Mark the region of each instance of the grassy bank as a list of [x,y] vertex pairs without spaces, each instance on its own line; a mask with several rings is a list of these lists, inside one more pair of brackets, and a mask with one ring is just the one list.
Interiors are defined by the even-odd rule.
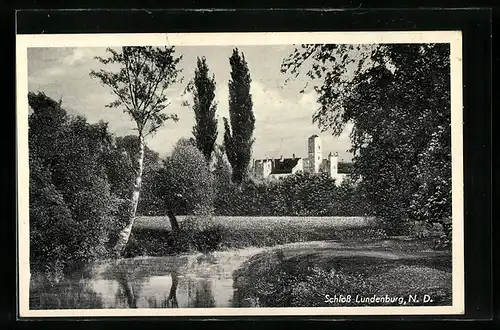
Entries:
[[[241,268],[234,273],[235,298],[242,307],[308,307],[408,305],[451,305],[451,256],[449,251],[432,251],[432,242],[401,239],[388,239],[369,242],[356,240],[348,242],[311,242],[285,245],[256,255],[243,264]],[[375,301],[368,299],[374,296],[379,297],[397,298],[392,301]],[[424,303],[423,298],[426,294],[433,300]],[[409,295],[413,295],[420,301],[411,301]]]
[[383,231],[379,229],[373,219],[358,217],[214,217],[207,223],[191,224],[184,216],[178,219],[183,230],[177,235],[171,234],[169,220],[164,217],[139,217],[136,221],[133,232],[133,238],[129,248],[129,256],[143,255],[160,256],[193,249],[207,251],[234,248],[275,246],[274,245],[308,241],[329,240],[371,239],[384,237]]
[[[217,225],[222,225],[228,228],[237,229],[266,229],[270,230],[281,229],[285,227],[292,227],[297,229],[318,228],[331,228],[342,229],[351,228],[370,227],[375,224],[375,219],[367,217],[328,217],[276,216],[215,216],[210,219],[210,224]],[[164,216],[138,216],[134,225],[134,230],[139,230],[143,229],[148,230],[171,231],[171,227],[168,218]],[[190,217],[184,216],[178,216],[178,220],[180,224],[186,221]]]

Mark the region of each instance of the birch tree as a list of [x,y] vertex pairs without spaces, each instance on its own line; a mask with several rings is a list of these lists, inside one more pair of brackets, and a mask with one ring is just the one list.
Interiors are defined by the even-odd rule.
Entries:
[[107,52],[111,54],[108,58],[96,57],[99,62],[105,65],[107,69],[92,70],[90,75],[100,80],[103,85],[109,87],[116,98],[115,100],[106,106],[110,108],[121,108],[131,119],[135,123],[139,144],[139,151],[133,161],[133,167],[134,179],[126,225],[121,231],[114,249],[116,255],[120,256],[127,245],[134,222],[141,189],[145,146],[145,139],[149,136],[155,134],[160,127],[168,120],[179,121],[176,114],[163,112],[169,103],[165,92],[173,84],[179,81],[181,70],[177,67],[183,57],[176,57],[174,47],[127,46],[118,51],[108,47]]

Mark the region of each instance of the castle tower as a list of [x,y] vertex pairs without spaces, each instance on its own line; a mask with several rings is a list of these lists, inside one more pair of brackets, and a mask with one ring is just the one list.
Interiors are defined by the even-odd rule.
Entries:
[[309,169],[310,173],[318,173],[322,162],[322,158],[321,141],[320,137],[317,135],[312,135],[308,140],[308,159]]
[[338,153],[332,154],[331,152],[328,157],[330,167],[329,171],[332,178],[336,178],[338,174]]

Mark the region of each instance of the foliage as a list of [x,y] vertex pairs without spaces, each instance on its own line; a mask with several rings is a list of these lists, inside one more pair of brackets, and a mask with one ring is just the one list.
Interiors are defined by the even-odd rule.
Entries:
[[170,157],[165,160],[163,165],[158,171],[152,188],[156,196],[161,199],[163,212],[172,211],[175,215],[184,214],[209,214],[211,207],[213,198],[212,185],[212,177],[207,164],[203,155],[195,146],[188,144],[183,141],[179,141],[174,148]]
[[255,125],[255,119],[253,111],[253,106],[252,97],[250,92],[251,80],[248,66],[243,53],[240,55],[236,47],[230,59],[231,71],[231,79],[228,84],[229,88],[229,121],[224,116],[224,145],[227,156],[232,168],[232,181],[239,185],[246,177],[251,157],[253,142],[253,133]]
[[199,251],[203,253],[212,252],[221,249],[228,231],[222,224],[215,224],[205,217],[194,217],[192,216],[181,223],[181,227],[179,232],[175,233],[174,242],[176,250],[180,252],[191,251]]
[[440,126],[432,134],[429,142],[422,152],[418,155],[419,163],[416,169],[419,186],[410,205],[412,213],[416,220],[425,223],[430,230],[436,231],[436,228],[441,228],[440,243],[448,245],[452,230],[451,221],[451,152],[450,125],[444,127]]
[[122,47],[121,53],[109,47],[107,51],[111,54],[109,58],[95,57],[99,62],[108,66],[117,65],[119,69],[115,72],[102,69],[98,71],[92,70],[90,75],[98,79],[116,95],[117,99],[106,106],[110,107],[121,108],[136,122],[138,133],[152,134],[160,128],[166,120],[179,120],[176,114],[166,114],[162,112],[169,103],[164,91],[178,80],[180,71],[177,67],[183,57],[175,57],[175,47],[144,47],[134,46],[132,47]]
[[330,45],[303,45],[282,63],[282,71],[297,77],[305,67],[307,77],[314,81],[320,106],[312,118],[323,131],[330,130],[338,136],[349,122],[353,124],[351,135],[354,157],[354,173],[362,179],[360,186],[374,214],[383,218],[389,233],[396,234],[405,233],[408,221],[417,220],[432,223],[449,221],[451,214],[450,82],[449,55],[449,46],[445,44]]
[[201,58],[197,57],[197,67],[195,70],[195,76],[188,86],[187,90],[192,93],[193,99],[193,103],[192,108],[195,114],[196,125],[193,128],[193,134],[195,138],[197,147],[203,154],[208,163],[211,159],[218,133],[216,116],[217,105],[214,100],[216,87],[215,76],[209,77],[209,71],[205,57]]
[[232,198],[232,195],[234,188],[231,177],[231,167],[225,155],[224,145],[219,145],[215,148],[214,153],[212,171],[214,183],[213,190],[214,188],[214,200],[213,204],[214,210],[222,210],[226,208],[228,203]]
[[80,262],[107,255],[106,245],[116,225],[117,200],[111,193],[106,174],[105,161],[111,147],[112,136],[108,133],[106,123],[88,124],[84,118],[68,116],[60,104],[41,93],[28,93],[29,104],[33,111],[29,118],[30,180],[30,262],[35,269],[41,267],[57,272]]
[[110,54],[109,58],[95,57],[98,61],[108,67],[118,67],[117,71],[100,69],[99,71],[92,70],[90,75],[100,80],[102,84],[110,88],[117,98],[106,106],[112,108],[122,108],[135,123],[138,134],[138,143],[139,149],[132,165],[134,176],[130,202],[128,220],[120,234],[115,247],[115,252],[117,256],[121,255],[128,242],[133,225],[138,205],[142,182],[145,141],[146,137],[155,133],[168,120],[178,121],[177,114],[167,114],[162,111],[168,106],[168,99],[164,92],[172,85],[177,82],[180,71],[177,67],[182,57],[175,57],[175,47],[133,47],[125,46],[118,52],[111,48],[106,49]]
[[[246,182],[239,187],[227,183],[217,191],[215,213],[221,215],[264,216],[363,216],[367,214],[366,206],[358,188],[353,184],[346,181],[339,186],[335,186],[335,181],[327,175],[312,175],[305,173],[299,173],[283,178],[278,181]],[[217,182],[222,181],[216,177]]]
[[[108,163],[108,177],[112,188],[112,192],[124,200],[129,200],[135,173],[133,164],[139,152],[139,140],[137,136],[132,135],[128,135],[123,137],[116,137],[115,142],[115,146]],[[144,146],[144,169],[142,179],[142,191],[137,210],[137,213],[142,215],[155,214],[159,213],[160,201],[157,197],[151,190],[156,174],[161,166],[161,161],[158,153]]]

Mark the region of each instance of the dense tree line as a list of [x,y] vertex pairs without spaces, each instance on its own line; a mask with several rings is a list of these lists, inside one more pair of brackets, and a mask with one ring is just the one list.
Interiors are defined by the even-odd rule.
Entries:
[[[214,101],[215,79],[209,76],[205,58],[199,59],[190,90],[193,94],[196,125],[193,129],[194,139],[179,141],[170,157],[162,160],[157,153],[147,147],[146,138],[154,133],[168,120],[178,121],[177,115],[163,112],[169,103],[165,92],[171,85],[181,80],[178,66],[182,57],[176,56],[174,47],[123,47],[119,50],[108,47],[109,58],[95,57],[104,67],[89,73],[112,91],[117,98],[105,107],[119,108],[130,116],[136,126],[137,136],[115,137],[109,134],[106,123],[90,124],[81,116],[69,116],[59,103],[41,93],[28,95],[31,110],[29,127],[30,160],[31,263],[60,270],[69,265],[111,254],[120,256],[128,242],[137,213],[146,215],[157,214],[168,215],[174,229],[178,227],[175,215],[179,213],[209,213],[212,206],[212,174],[209,169],[217,135],[216,106]],[[247,70],[233,73],[233,80],[247,82],[243,89],[249,90],[249,76],[245,60],[233,54],[230,63]],[[234,148],[241,145],[241,127],[235,124],[235,136],[229,154],[240,153]],[[233,112],[241,106],[233,90],[231,105]],[[252,150],[248,144],[243,163]],[[243,105],[248,112],[248,102],[244,101]],[[243,169],[240,176],[246,173]]]
[[338,186],[333,179],[326,175],[295,174],[276,181],[269,181],[257,182],[249,180],[239,186],[226,183],[225,188],[219,191],[215,198],[214,205],[214,214],[232,216],[366,216],[367,208],[355,184],[347,180]]

